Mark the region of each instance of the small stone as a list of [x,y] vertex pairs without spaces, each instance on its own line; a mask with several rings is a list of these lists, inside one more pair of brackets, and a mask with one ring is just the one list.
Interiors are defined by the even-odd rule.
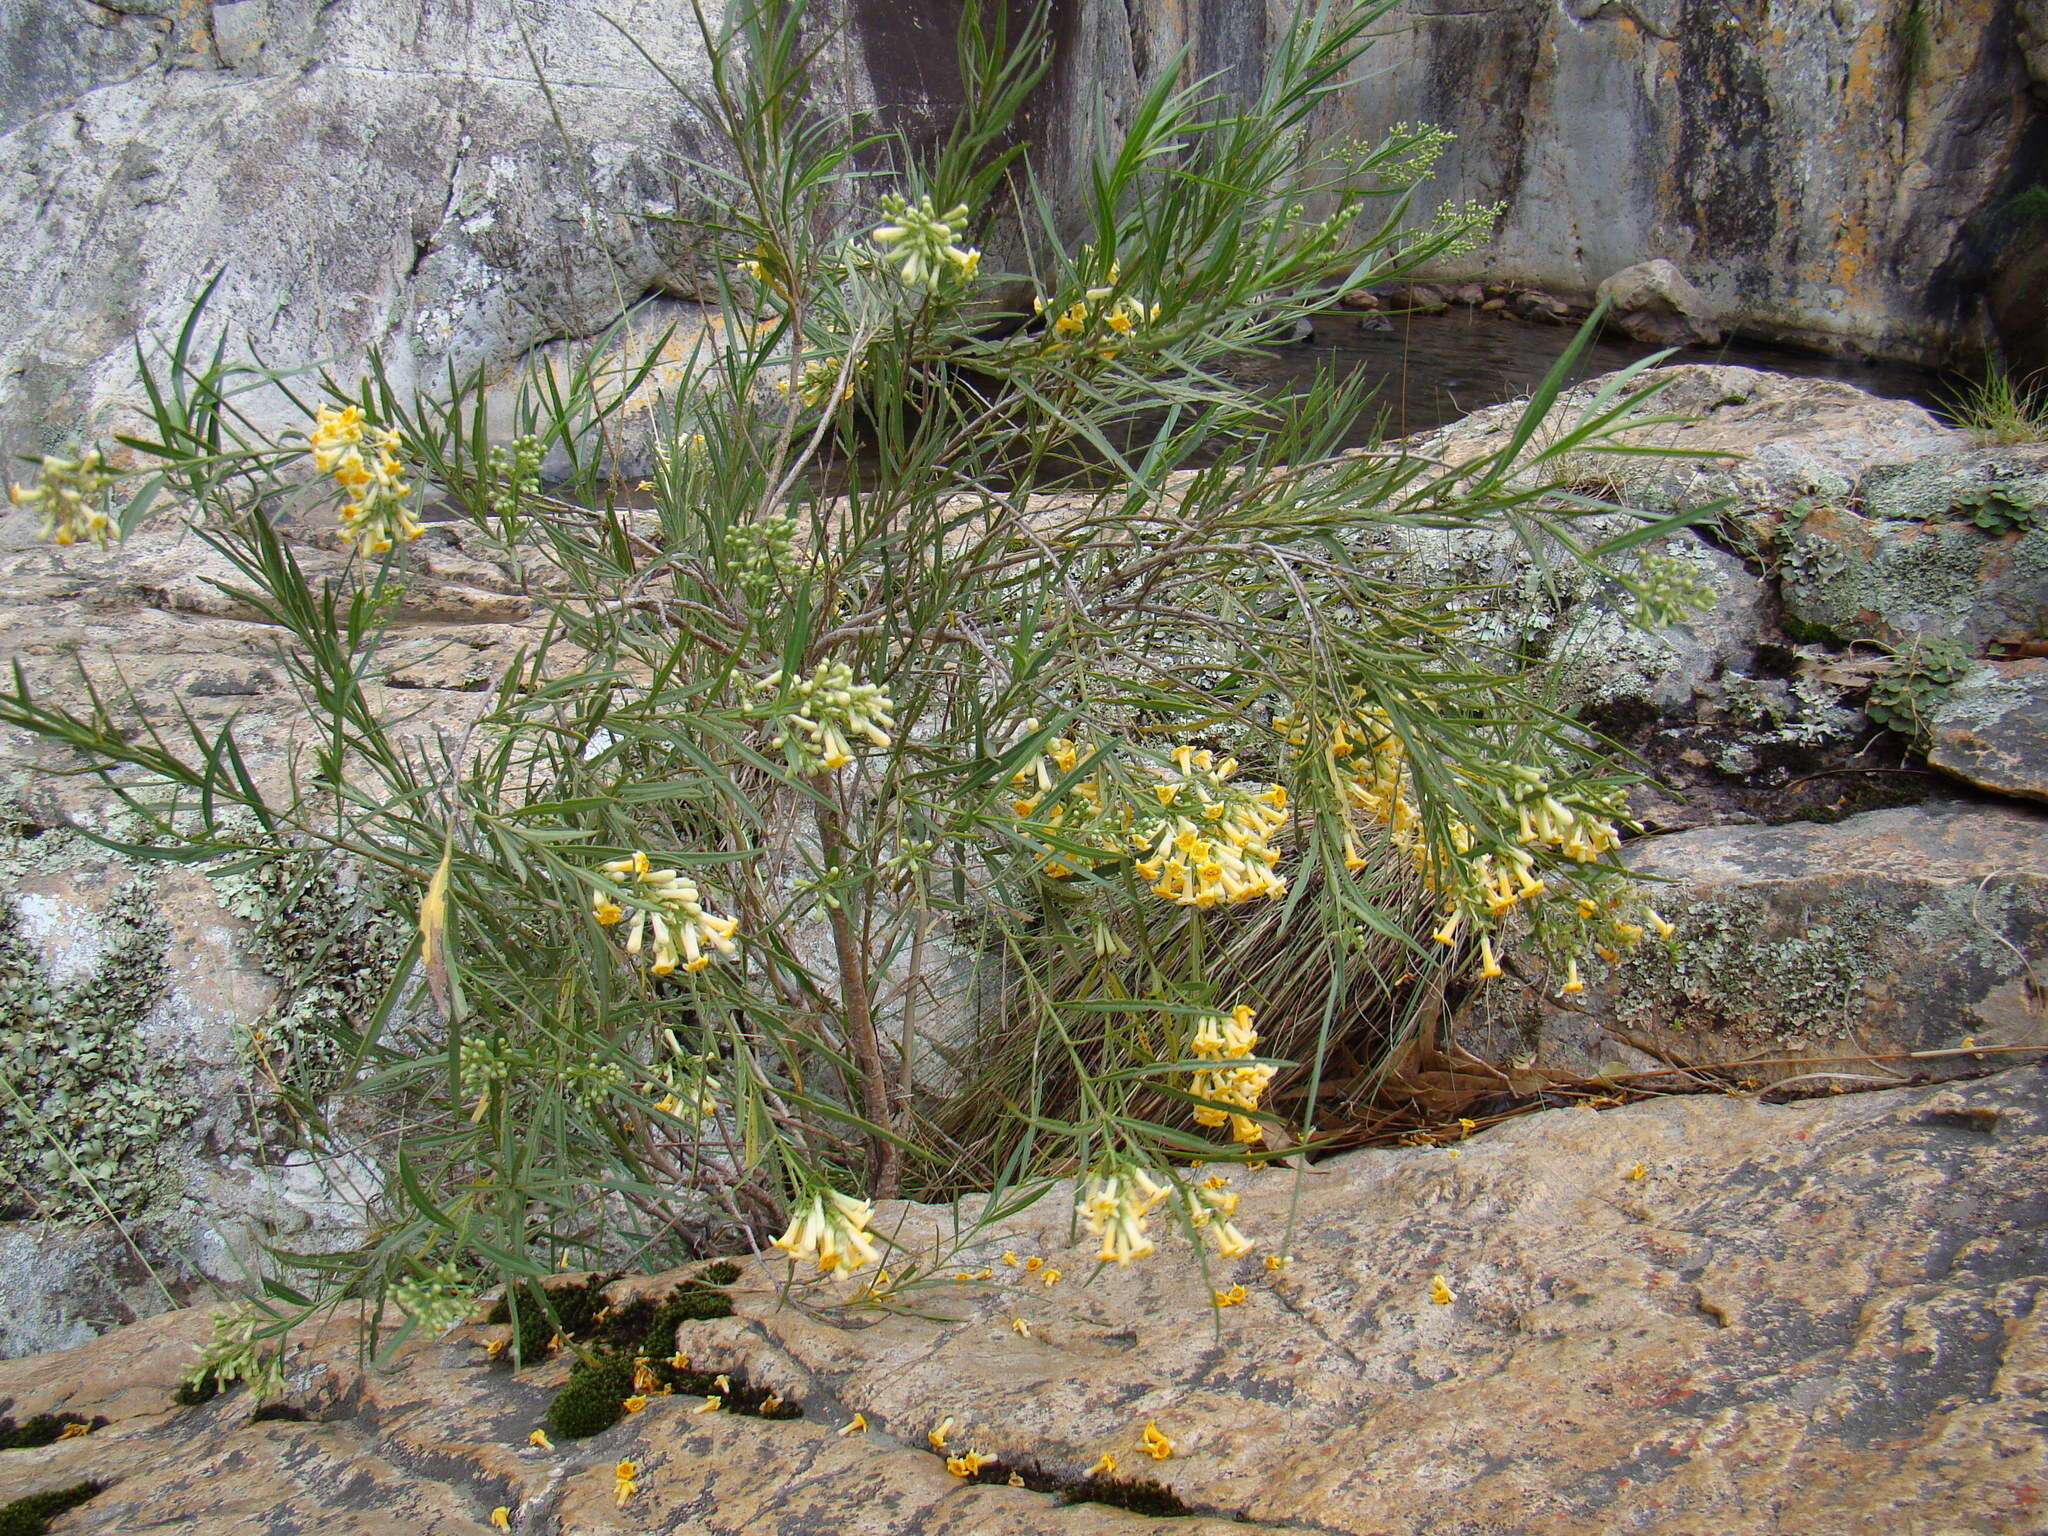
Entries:
[[1707,299],[1670,260],[1656,259],[1626,267],[1599,284],[1595,300],[1608,302],[1610,319],[1634,339],[1659,346],[1718,345],[1722,334]]

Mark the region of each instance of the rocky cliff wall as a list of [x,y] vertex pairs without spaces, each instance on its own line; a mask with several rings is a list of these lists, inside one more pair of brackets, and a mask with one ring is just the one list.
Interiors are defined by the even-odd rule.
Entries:
[[[603,10],[551,0],[218,0],[0,0],[0,382],[0,446],[26,451],[64,440],[126,387],[137,332],[164,333],[210,273],[223,272],[216,307],[273,359],[355,359],[381,344],[400,374],[510,362],[536,343],[597,333],[623,306],[650,295],[694,298],[702,255],[689,230],[716,207],[687,161],[708,152],[705,126],[633,44],[689,84],[705,64],[688,8],[662,0],[619,0]],[[1336,106],[1341,125],[1367,135],[1403,119],[1439,121],[1460,135],[1429,195],[1505,201],[1501,238],[1462,269],[1581,293],[1632,261],[1671,257],[1744,329],[1925,359],[1977,340],[1994,248],[2019,261],[2028,243],[1996,234],[1998,209],[2037,176],[2045,120],[2029,85],[2045,0],[1405,0],[1388,18],[1367,75]],[[1188,69],[1251,90],[1283,9],[1280,0],[1055,0],[1059,62],[1029,125],[1055,175],[1068,174],[1098,112],[1113,128],[1145,79],[1187,49]],[[816,89],[912,130],[944,121],[959,90],[951,36],[961,0],[818,0],[820,19],[842,25]],[[2040,302],[2020,299],[2007,328],[2039,325]]]
[[[1734,328],[1797,342],[1932,363],[1988,339],[1982,297],[2002,245],[2001,212],[2013,194],[2042,177],[2048,129],[2040,104],[2048,14],[2039,0],[1407,0],[1399,1],[1339,117],[1366,138],[1404,121],[1434,122],[1458,134],[1429,193],[1507,204],[1498,238],[1440,275],[1510,279],[1581,296],[1630,263],[1667,257],[1702,287]],[[1245,49],[1248,5],[1205,0],[1130,0],[1161,42],[1191,40],[1203,61]]]

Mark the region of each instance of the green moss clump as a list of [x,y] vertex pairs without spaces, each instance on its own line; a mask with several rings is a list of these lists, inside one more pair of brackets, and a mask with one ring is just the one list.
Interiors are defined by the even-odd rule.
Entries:
[[69,1411],[53,1414],[38,1414],[17,1426],[13,1418],[0,1418],[0,1450],[35,1448],[51,1444],[61,1438],[65,1430],[73,1426],[84,1426],[89,1430],[97,1430],[110,1422],[103,1416],[89,1419]]
[[274,1421],[295,1422],[307,1422],[310,1416],[304,1408],[283,1402],[274,1402],[261,1405],[250,1416],[250,1423]]
[[547,1429],[561,1439],[581,1439],[596,1435],[616,1424],[624,1414],[623,1399],[631,1393],[632,1362],[618,1356],[596,1356],[579,1361],[569,1379],[551,1401],[546,1414]]
[[726,1260],[719,1260],[709,1265],[694,1278],[697,1283],[708,1286],[721,1287],[730,1285],[740,1279],[741,1271],[738,1265]]
[[84,1481],[62,1489],[28,1496],[0,1506],[0,1536],[44,1536],[49,1520],[86,1502],[103,1490],[106,1485],[91,1481]]

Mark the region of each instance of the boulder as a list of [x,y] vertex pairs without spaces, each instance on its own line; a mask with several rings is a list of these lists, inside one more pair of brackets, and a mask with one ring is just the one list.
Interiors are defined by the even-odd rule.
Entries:
[[1979,665],[1946,693],[1932,711],[1928,763],[1983,789],[2038,800],[2048,800],[2048,659],[2030,658],[2022,661]]
[[1698,1086],[1692,1068],[1769,1083],[1786,1081],[1853,1086],[1974,1071],[2048,1045],[2048,1020],[2037,981],[2048,955],[2048,816],[2015,806],[1931,802],[1820,823],[1699,828],[1639,842],[1629,850],[1630,867],[1648,880],[1671,882],[1652,898],[1678,931],[1672,947],[1646,940],[1612,966],[1589,965],[1585,993],[1565,998],[1530,960],[1520,964],[1528,983],[1496,982],[1476,992],[1456,1020],[1458,1042],[1478,1056],[1504,1063],[1533,1048],[1539,1068],[1585,1075],[1674,1071],[1673,1080]]
[[1875,519],[1830,504],[1787,519],[1778,527],[1779,573],[1785,628],[1795,637],[1837,644],[1870,639],[1900,648],[1931,637],[1951,641],[1978,655],[1998,646],[2025,654],[2048,640],[2048,524],[1995,531],[1962,520],[1916,521]]
[[1610,318],[1634,339],[1658,346],[1718,345],[1722,335],[1707,298],[1669,260],[1657,259],[1633,264],[1607,277],[1596,289],[1595,301],[1610,304]]
[[[1624,439],[1639,446],[1680,451],[1686,456],[1636,460],[1600,458],[1597,467],[1616,481],[1616,499],[1651,511],[1699,510],[1720,502],[1752,539],[1761,539],[1779,514],[1803,498],[1847,500],[1873,465],[1911,462],[1930,454],[1967,450],[1972,440],[1912,402],[1881,398],[1844,382],[1724,365],[1685,364],[1655,369],[1640,382],[1661,387],[1650,409],[1673,420],[1638,430]],[[1409,442],[1417,452],[1455,464],[1497,451],[1509,440],[1525,406],[1520,402],[1492,406]],[[1565,391],[1557,406],[1560,425],[1588,406],[1613,376],[1604,375]]]
[[[513,1529],[591,1536],[638,1530],[757,1536],[836,1530],[875,1536],[1130,1536],[1159,1523],[1097,1503],[950,1476],[926,1434],[950,1418],[946,1450],[1000,1455],[1072,1479],[1108,1452],[1120,1477],[1156,1479],[1195,1512],[1170,1523],[1188,1536],[1318,1531],[1336,1535],[1779,1536],[1786,1531],[2000,1536],[2032,1528],[2048,1469],[2034,1386],[2048,1369],[2039,1327],[2040,1191],[2048,1177],[2048,1075],[2031,1068],[1969,1083],[1779,1105],[1712,1096],[1525,1115],[1451,1146],[1351,1152],[1300,1170],[1235,1171],[1252,1256],[1199,1268],[1177,1234],[1130,1268],[1101,1267],[1072,1229],[1069,1188],[964,1239],[940,1207],[882,1206],[877,1222],[932,1279],[885,1310],[847,1305],[850,1284],[800,1281],[785,1299],[781,1263],[745,1264],[729,1319],[682,1323],[677,1342],[699,1369],[740,1373],[802,1408],[802,1418],[771,1422],[660,1395],[597,1438],[529,1446],[566,1361],[510,1372],[484,1348],[504,1327],[473,1327],[397,1349],[389,1371],[367,1366],[347,1319],[299,1334],[284,1362],[289,1419],[252,1422],[246,1390],[182,1409],[169,1396],[209,1329],[206,1311],[170,1314],[51,1357],[0,1364],[0,1399],[15,1418],[60,1411],[111,1421],[92,1435],[6,1455],[12,1489],[29,1494],[96,1478],[109,1486],[62,1521],[66,1533],[319,1530],[329,1536],[488,1535],[490,1510],[505,1506]],[[667,1291],[680,1273],[618,1284],[612,1296]],[[1171,1457],[1151,1460],[1139,1443],[1148,1422],[1171,1442]],[[1236,1284],[1243,1303],[1212,1311],[1212,1290]],[[624,1460],[636,1484],[621,1503],[615,1472]]]

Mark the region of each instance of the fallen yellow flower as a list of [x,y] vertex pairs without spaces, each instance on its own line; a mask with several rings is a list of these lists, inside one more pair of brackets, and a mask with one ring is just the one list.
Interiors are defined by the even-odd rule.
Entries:
[[648,1400],[647,1396],[642,1393],[624,1398],[622,1404],[625,1412],[629,1415],[636,1414],[644,1410]]
[[1104,1452],[1095,1464],[1090,1467],[1086,1475],[1090,1477],[1114,1475],[1117,1470],[1118,1464],[1114,1455],[1109,1452]]
[[1455,1294],[1441,1275],[1433,1275],[1430,1284],[1430,1300],[1434,1305],[1447,1305],[1455,1301]]
[[489,1518],[489,1523],[499,1531],[509,1532],[511,1528],[510,1516],[511,1512],[509,1506],[501,1506],[494,1507]]
[[528,1445],[547,1451],[551,1451],[553,1447],[551,1442],[543,1430],[536,1429],[528,1436]]
[[1174,1452],[1173,1442],[1161,1432],[1155,1422],[1148,1420],[1141,1437],[1144,1449],[1154,1460],[1164,1460],[1170,1458]]
[[948,1415],[929,1431],[927,1436],[928,1442],[934,1450],[945,1450],[948,1436],[956,1425],[953,1416]]
[[623,1508],[629,1499],[637,1490],[637,1474],[639,1469],[636,1462],[629,1460],[622,1460],[616,1464],[614,1471],[616,1507]]
[[970,1451],[963,1454],[948,1457],[946,1463],[947,1471],[955,1476],[965,1478],[973,1475],[996,1458],[974,1451]]
[[853,1434],[866,1432],[869,1425],[863,1413],[856,1411],[851,1420],[837,1433],[842,1437]]

